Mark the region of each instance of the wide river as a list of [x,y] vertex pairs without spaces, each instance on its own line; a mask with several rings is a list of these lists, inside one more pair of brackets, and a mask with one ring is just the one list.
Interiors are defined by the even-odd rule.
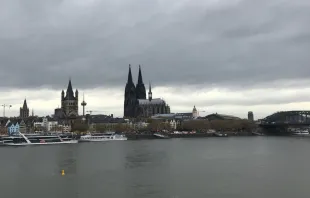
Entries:
[[[223,138],[180,139],[160,140],[122,141],[63,145],[16,147],[0,147],[0,198],[7,198],[114,198],[310,198],[310,138],[274,137],[230,137]],[[61,177],[61,170],[65,170],[65,175]]]

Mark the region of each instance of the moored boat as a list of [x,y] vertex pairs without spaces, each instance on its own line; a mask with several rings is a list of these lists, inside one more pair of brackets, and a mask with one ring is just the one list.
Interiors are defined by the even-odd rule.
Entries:
[[295,136],[309,136],[310,135],[308,129],[303,129],[305,130],[296,130],[292,132],[292,135]]
[[227,137],[229,136],[225,133],[216,132],[212,134],[214,134],[214,136],[219,137]]
[[86,135],[80,137],[79,142],[101,142],[105,141],[122,140],[127,140],[127,137],[124,135],[117,134],[113,132],[108,132],[110,133],[97,134],[93,134],[89,133]]
[[158,133],[154,133],[153,135],[157,138],[162,139],[169,139],[171,138],[167,135],[162,134]]
[[58,135],[33,135],[27,135],[27,136],[21,133],[18,133],[18,135],[12,136],[2,137],[2,142],[1,140],[0,145],[7,146],[17,146],[36,145],[46,145],[65,144],[69,144],[78,143],[78,140],[74,140],[70,138],[63,138]]

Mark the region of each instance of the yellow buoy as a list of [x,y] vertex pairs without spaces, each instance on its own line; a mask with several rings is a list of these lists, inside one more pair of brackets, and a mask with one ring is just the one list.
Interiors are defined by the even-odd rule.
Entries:
[[65,175],[65,171],[63,169],[61,172],[62,177],[63,176]]

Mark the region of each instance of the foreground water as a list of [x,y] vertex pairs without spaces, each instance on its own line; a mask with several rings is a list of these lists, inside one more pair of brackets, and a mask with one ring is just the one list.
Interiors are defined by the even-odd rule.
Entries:
[[[0,152],[1,157],[0,166],[0,195],[4,198],[18,198],[22,197],[31,198],[100,198],[104,197],[115,198],[231,198],[293,198],[310,198],[310,157],[310,138],[270,137],[235,137],[230,138],[177,139],[165,140],[123,141],[100,143],[87,143],[72,145],[34,146],[13,148],[1,147]],[[65,177],[60,174],[62,169],[66,171]]]

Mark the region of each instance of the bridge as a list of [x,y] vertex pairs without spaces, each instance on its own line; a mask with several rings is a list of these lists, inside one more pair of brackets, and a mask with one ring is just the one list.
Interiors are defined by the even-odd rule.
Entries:
[[282,112],[277,112],[273,114],[268,116],[262,120],[260,125],[310,125],[310,111],[280,111]]
[[259,126],[267,132],[276,133],[281,133],[281,134],[289,132],[288,128],[302,128],[308,126],[310,126],[310,111],[307,111],[301,110],[299,111],[283,111],[277,112],[268,116],[261,120]]

